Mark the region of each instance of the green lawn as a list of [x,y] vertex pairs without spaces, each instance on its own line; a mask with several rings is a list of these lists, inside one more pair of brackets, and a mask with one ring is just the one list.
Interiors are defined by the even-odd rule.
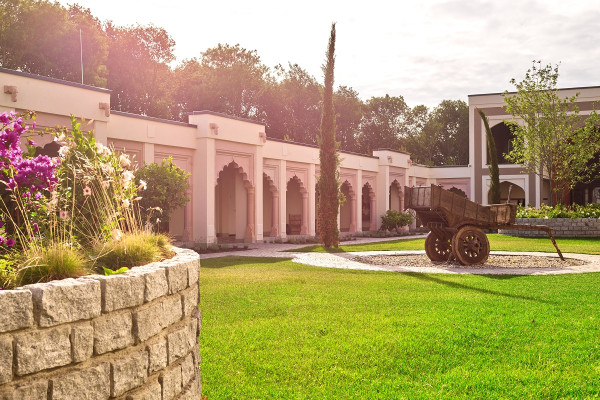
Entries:
[[[549,238],[524,238],[494,234],[488,234],[491,250],[502,251],[525,251],[556,252],[556,251]],[[424,250],[424,239],[401,239],[392,241],[378,242],[367,244],[343,245],[336,249],[329,249],[330,252],[368,251],[395,250]],[[558,238],[556,240],[561,252],[568,253],[600,254],[600,238]],[[295,252],[325,252],[325,249],[319,245],[313,245],[297,249],[289,250]]]
[[201,307],[203,318],[201,338],[203,394],[209,399],[517,399],[599,398],[600,389],[600,274],[541,276],[482,276],[352,271],[311,267],[280,259],[226,257],[201,261]]

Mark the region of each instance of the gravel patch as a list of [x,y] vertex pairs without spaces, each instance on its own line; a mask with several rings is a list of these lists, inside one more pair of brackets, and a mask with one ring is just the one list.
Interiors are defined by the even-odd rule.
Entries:
[[[490,255],[486,263],[479,265],[471,265],[467,268],[505,268],[509,269],[530,268],[561,268],[584,265],[585,261],[577,259],[568,258],[563,261],[556,257],[550,257],[523,255]],[[385,265],[390,266],[427,267],[438,268],[442,267],[447,268],[449,267],[466,268],[456,261],[440,262],[433,262],[424,254],[422,255],[387,255],[357,256],[352,258],[353,261],[374,265],[381,266]]]

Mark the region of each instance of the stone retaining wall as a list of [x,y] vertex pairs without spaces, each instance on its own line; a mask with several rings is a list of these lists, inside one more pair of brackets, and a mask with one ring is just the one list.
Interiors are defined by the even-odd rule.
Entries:
[[[546,225],[552,228],[554,237],[600,237],[600,219],[586,218],[577,218],[573,219],[567,218],[555,218],[551,219],[535,218],[517,218],[515,224],[540,225]],[[542,231],[514,230],[499,230],[500,234],[529,237],[547,237],[546,233]]]
[[198,338],[201,327],[201,315],[198,309],[199,297],[199,256],[191,250],[176,249],[177,255],[169,260],[131,269],[128,273],[109,276],[92,275],[76,279],[68,279],[30,285],[14,290],[0,290],[0,400],[60,400],[64,399],[83,400],[119,399],[124,400],[201,399],[200,359]]

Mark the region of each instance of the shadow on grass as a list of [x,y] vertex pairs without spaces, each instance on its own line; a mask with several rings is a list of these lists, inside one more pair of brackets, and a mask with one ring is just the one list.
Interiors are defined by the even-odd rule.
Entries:
[[223,268],[241,265],[256,264],[267,264],[276,263],[284,261],[288,261],[292,258],[261,257],[233,256],[224,256],[226,257],[210,258],[201,260],[201,268],[209,268],[214,269]]
[[299,248],[286,250],[283,252],[311,252],[332,253],[345,253],[346,251],[340,247],[336,248],[326,248],[321,245],[309,245],[311,246],[307,246]]
[[491,295],[510,298],[514,299],[518,299],[548,304],[556,305],[556,302],[540,299],[534,297],[519,295],[510,294],[492,290],[479,288],[466,285],[454,282],[449,281],[428,275],[420,273],[410,272],[403,272],[402,274],[410,276],[418,279],[448,286],[454,288],[459,289],[463,289]]

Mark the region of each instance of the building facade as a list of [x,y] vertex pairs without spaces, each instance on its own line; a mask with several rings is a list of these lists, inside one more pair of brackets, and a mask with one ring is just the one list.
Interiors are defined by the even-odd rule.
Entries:
[[[191,173],[189,193],[190,202],[172,215],[169,230],[174,237],[187,242],[209,243],[235,241],[250,243],[296,235],[314,236],[316,232],[316,184],[319,174],[319,149],[314,146],[267,138],[263,124],[208,111],[190,113],[188,124],[114,111],[110,110],[110,91],[93,87],[0,68],[0,110],[36,111],[38,128],[69,126],[71,114],[86,121],[83,125],[85,130],[94,130],[97,140],[129,154],[139,164],[159,162],[170,155],[176,165]],[[381,223],[380,217],[389,209],[404,210],[404,187],[438,184],[448,189],[461,190],[468,198],[486,204],[488,181],[486,152],[481,120],[474,107],[483,108],[494,127],[508,117],[502,112],[501,95],[478,95],[469,97],[470,129],[470,166],[428,167],[411,163],[410,154],[387,149],[376,150],[370,155],[341,152],[340,176],[346,201],[340,206],[339,225],[341,232],[352,233],[377,230]],[[527,203],[538,205],[545,200],[541,190],[543,182],[533,176],[524,174],[519,166],[500,165],[503,184],[517,186],[524,192],[512,189],[512,199],[517,194]],[[35,139],[41,147],[50,141],[49,137]],[[592,95],[600,99],[600,89],[594,89]]]

